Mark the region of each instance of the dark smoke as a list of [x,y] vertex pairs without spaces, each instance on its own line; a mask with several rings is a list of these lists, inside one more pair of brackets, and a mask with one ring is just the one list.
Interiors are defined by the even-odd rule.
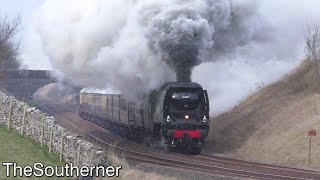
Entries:
[[189,36],[182,33],[178,40],[172,39],[163,39],[159,42],[159,46],[166,52],[166,56],[162,57],[169,66],[170,67],[176,72],[176,77],[178,81],[191,81],[191,72],[192,68],[200,63],[198,59],[199,52],[198,45],[194,44],[193,41],[194,37]]
[[200,64],[201,63],[200,56],[201,51],[212,47],[213,43],[211,38],[213,30],[210,27],[207,20],[203,18],[194,10],[187,7],[182,9],[174,10],[160,14],[156,17],[154,19],[150,25],[147,35],[149,46],[152,50],[164,60],[169,67],[176,72],[176,79],[179,81],[191,81],[191,76],[192,68]]

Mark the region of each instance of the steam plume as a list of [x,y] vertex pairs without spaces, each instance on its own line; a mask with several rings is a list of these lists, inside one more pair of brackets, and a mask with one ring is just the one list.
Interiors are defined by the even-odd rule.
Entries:
[[217,57],[233,52],[239,47],[251,42],[258,40],[257,35],[262,28],[258,13],[256,11],[256,3],[249,1],[214,0],[166,0],[162,1],[154,0],[94,0],[90,1],[84,0],[72,0],[68,1],[56,0],[46,0],[38,14],[37,27],[40,35],[43,48],[53,67],[57,69],[79,84],[87,86],[94,86],[99,88],[112,87],[120,90],[124,93],[134,96],[148,92],[149,89],[157,87],[166,81],[175,80],[174,75],[179,80],[191,80],[192,69],[203,62],[208,61],[215,61]]
[[256,10],[258,9],[255,1],[241,1],[219,0],[203,0],[201,1],[175,1],[171,4],[160,8],[151,19],[148,25],[146,36],[149,47],[161,57],[161,60],[165,61],[169,68],[175,71],[177,75],[177,80],[187,81],[191,81],[191,73],[193,68],[205,61],[213,61],[217,59],[217,56],[224,56],[228,54],[232,54],[237,48],[257,40],[262,40],[258,36],[264,29],[263,22]]
[[161,55],[161,59],[165,61],[169,67],[177,73],[177,81],[191,81],[191,71],[193,67],[201,63],[200,57],[201,53],[207,49],[212,48],[213,42],[212,38],[213,32],[213,28],[209,25],[208,20],[204,19],[196,10],[189,7],[189,5],[184,5],[184,7],[178,7],[164,11],[155,16],[151,22],[148,28],[147,36],[146,36],[149,43],[149,47],[157,53]]

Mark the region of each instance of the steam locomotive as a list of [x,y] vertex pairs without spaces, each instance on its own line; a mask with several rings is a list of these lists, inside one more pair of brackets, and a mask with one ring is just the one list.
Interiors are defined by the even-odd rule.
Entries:
[[202,88],[198,83],[192,82],[167,82],[158,89],[150,91],[149,95],[143,98],[142,102],[133,102],[129,100],[123,95],[119,93],[97,93],[84,90],[80,92],[79,115],[83,118],[89,120],[118,134],[133,139],[139,139],[149,137],[154,141],[162,141],[168,151],[172,151],[183,150],[184,152],[196,154],[200,153],[202,144],[205,140],[208,134],[209,128],[208,122],[209,118],[209,101],[207,91]]

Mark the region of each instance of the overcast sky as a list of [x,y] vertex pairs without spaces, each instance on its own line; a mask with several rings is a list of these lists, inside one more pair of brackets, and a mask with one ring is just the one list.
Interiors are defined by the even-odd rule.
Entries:
[[[288,35],[296,36],[298,30],[299,32],[304,22],[309,21],[318,21],[320,14],[320,0],[307,0],[303,1],[299,0],[258,0],[258,2],[262,2],[261,7],[262,14],[271,20],[275,24],[281,24],[282,26],[287,23],[288,31]],[[16,16],[20,14],[22,17],[22,30],[18,38],[22,42],[22,46],[25,46],[24,42],[26,41],[25,38],[36,38],[34,37],[25,37],[25,34],[33,34],[31,33],[26,33],[31,27],[33,22],[32,18],[34,14],[45,0],[0,0],[0,15],[7,15],[12,17]],[[29,58],[28,56],[33,56],[33,52],[27,53],[33,50],[23,48],[23,54],[29,54],[24,57]],[[249,0],[235,0],[238,1],[245,2]],[[292,28],[292,24],[296,24],[293,30]],[[45,64],[46,67],[49,64]],[[20,36],[24,36],[23,38]]]
[[0,5],[1,3],[0,10],[0,14],[3,15],[5,14],[11,16],[15,16],[19,14],[21,14],[24,18],[28,18],[31,14],[32,10],[33,10],[39,6],[44,1],[42,0],[0,0]]
[[[317,15],[320,10],[320,1],[318,0],[307,0],[303,1],[299,0],[260,0],[264,2],[263,7],[269,11],[282,11],[288,14],[292,13],[301,14],[301,16],[305,16],[303,14]],[[33,10],[39,6],[45,0],[0,0],[1,5],[0,8],[0,13],[1,15],[6,14],[13,15],[22,14],[23,17],[28,17],[32,11]],[[240,0],[238,1],[242,1],[244,0]]]

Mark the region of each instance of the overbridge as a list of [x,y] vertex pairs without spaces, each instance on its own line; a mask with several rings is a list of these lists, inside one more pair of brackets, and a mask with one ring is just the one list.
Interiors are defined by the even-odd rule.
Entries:
[[[34,93],[40,88],[48,84],[58,82],[58,80],[52,75],[56,72],[49,70],[28,70],[12,69],[8,69],[10,70],[6,70],[2,71],[1,76],[1,85],[4,89],[17,98],[20,99],[25,100],[23,99],[31,100]],[[72,85],[71,81],[64,80],[62,83],[66,84],[75,88],[76,89],[80,89]]]

